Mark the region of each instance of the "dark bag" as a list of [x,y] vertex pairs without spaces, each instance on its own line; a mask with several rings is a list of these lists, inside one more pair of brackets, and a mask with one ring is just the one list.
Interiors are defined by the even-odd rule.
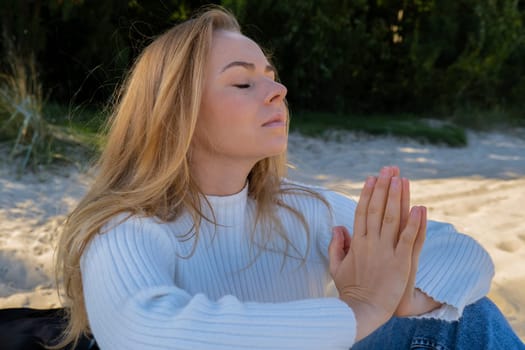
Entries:
[[[53,345],[65,327],[65,322],[63,317],[64,313],[64,309],[47,309],[43,310],[26,308],[12,308],[10,309],[0,309],[0,348],[3,350],[46,350],[45,345]],[[99,350],[94,340],[86,337],[82,337],[77,346],[73,349],[70,345],[64,349],[71,350]]]

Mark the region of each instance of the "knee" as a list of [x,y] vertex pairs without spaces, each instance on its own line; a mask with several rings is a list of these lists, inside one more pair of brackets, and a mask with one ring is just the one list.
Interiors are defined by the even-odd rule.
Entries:
[[493,319],[494,317],[498,318],[500,317],[505,318],[497,306],[487,297],[484,297],[479,300],[467,306],[464,310],[462,315],[462,319],[473,317],[477,319],[483,319],[483,320],[488,318]]

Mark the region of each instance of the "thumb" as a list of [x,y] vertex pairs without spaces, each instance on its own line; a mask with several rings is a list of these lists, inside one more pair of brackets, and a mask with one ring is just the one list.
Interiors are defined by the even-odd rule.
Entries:
[[350,233],[346,227],[344,226],[337,226],[337,228],[342,230],[344,240],[344,244],[343,248],[346,256],[350,248],[351,241],[351,237]]
[[346,236],[350,237],[347,229],[343,226],[336,226],[332,228],[333,235],[328,249],[329,259],[329,268],[330,274],[334,277],[341,263],[345,257],[348,250],[349,244],[349,239],[347,244]]

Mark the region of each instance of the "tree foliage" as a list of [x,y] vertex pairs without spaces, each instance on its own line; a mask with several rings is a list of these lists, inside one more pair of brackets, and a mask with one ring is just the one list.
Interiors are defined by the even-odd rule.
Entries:
[[[465,106],[488,108],[511,106],[520,107],[524,105],[525,83],[525,55],[524,2],[517,0],[310,0],[293,1],[272,0],[223,0],[214,2],[228,8],[237,15],[246,33],[271,52],[282,81],[289,87],[289,101],[294,109],[346,112],[428,111],[447,112]],[[39,64],[45,88],[54,100],[65,102],[104,102],[138,53],[152,38],[179,21],[187,19],[193,11],[210,1],[170,0],[49,0],[0,0],[0,12],[3,30],[28,54],[35,53]]]

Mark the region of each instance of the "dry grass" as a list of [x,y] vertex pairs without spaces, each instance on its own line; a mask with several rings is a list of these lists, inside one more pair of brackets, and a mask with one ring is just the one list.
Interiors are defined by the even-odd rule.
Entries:
[[38,78],[34,56],[23,57],[16,52],[11,45],[7,45],[5,71],[0,74],[0,138],[13,142],[10,154],[10,160],[19,162],[20,169],[25,169],[31,164],[39,164],[51,162],[52,157],[52,147],[53,137],[50,127],[43,117],[42,111],[44,102],[42,88]]

